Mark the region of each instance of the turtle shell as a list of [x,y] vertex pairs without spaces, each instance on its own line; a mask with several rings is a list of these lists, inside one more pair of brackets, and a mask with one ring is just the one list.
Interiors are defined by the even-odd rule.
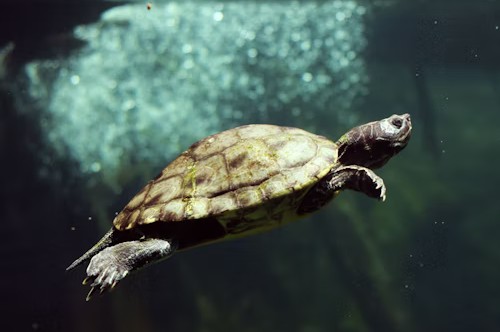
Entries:
[[116,217],[113,222],[116,229],[121,230],[131,229],[140,225],[162,222],[183,222],[188,220],[214,218],[226,228],[226,234],[247,234],[254,230],[261,230],[274,227],[297,216],[296,210],[306,192],[335,166],[337,159],[337,145],[324,137],[312,134],[301,129],[268,125],[247,125],[222,132],[208,137],[194,144],[164,169],[155,179],[151,181],[134,197]]

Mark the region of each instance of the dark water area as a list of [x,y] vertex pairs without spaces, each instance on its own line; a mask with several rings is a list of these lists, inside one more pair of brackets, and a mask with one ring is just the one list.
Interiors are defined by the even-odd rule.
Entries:
[[[0,217],[3,223],[0,245],[3,331],[422,331],[500,331],[500,229],[498,199],[500,148],[500,3],[496,1],[333,1],[315,2],[205,2],[152,2],[149,10],[146,2],[52,1],[2,1],[0,5]],[[412,138],[405,150],[376,172],[388,187],[385,203],[348,190],[319,212],[268,233],[185,251],[123,279],[113,291],[86,302],[85,266],[66,272],[66,267],[90,247],[110,228],[113,218],[144,184],[192,143],[208,135],[245,123],[268,123],[300,127],[336,140],[353,126],[396,114],[411,113],[413,126]]]

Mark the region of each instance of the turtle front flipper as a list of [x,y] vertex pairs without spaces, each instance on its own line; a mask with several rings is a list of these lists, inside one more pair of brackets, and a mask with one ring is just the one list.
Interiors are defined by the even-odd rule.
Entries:
[[328,182],[329,190],[336,191],[344,189],[349,189],[361,192],[369,196],[370,197],[385,201],[386,195],[386,188],[382,179],[371,170],[362,166],[352,165],[343,166],[333,171],[331,176]]
[[176,249],[176,245],[172,240],[168,240],[152,238],[153,239],[129,241],[123,242],[104,249],[92,257],[86,271],[87,275],[82,284],[90,284],[91,289],[87,296],[86,301],[90,300],[95,290],[99,290],[102,293],[113,288],[118,282],[124,278],[131,272],[138,269],[147,264],[153,262],[166,258],[172,255]]
[[348,165],[333,169],[307,193],[297,211],[298,216],[316,211],[330,201],[342,190],[349,189],[361,192],[371,197],[384,201],[386,190],[383,180],[371,170],[362,166],[352,165]]

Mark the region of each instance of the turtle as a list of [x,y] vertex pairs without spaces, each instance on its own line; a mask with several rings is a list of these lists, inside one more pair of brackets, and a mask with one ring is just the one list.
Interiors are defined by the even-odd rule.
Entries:
[[392,157],[405,148],[410,138],[412,126],[410,114],[396,115],[357,126],[340,137],[337,142],[298,128],[261,124],[244,125],[209,136],[190,146],[139,191],[113,220],[113,226],[95,245],[69,266],[68,271],[90,259],[83,283],[91,287],[86,299],[90,299],[97,289],[102,293],[111,289],[130,273],[150,264],[167,258],[176,252],[208,244],[264,232],[319,210],[345,189],[350,189],[384,201],[386,196],[386,188],[383,181],[373,170],[382,167]]

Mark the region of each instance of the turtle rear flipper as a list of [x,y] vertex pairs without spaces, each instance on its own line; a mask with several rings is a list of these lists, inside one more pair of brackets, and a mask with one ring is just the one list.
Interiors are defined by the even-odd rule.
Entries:
[[159,239],[153,238],[153,239],[129,241],[123,242],[106,248],[92,257],[86,271],[87,275],[83,282],[85,285],[90,283],[91,289],[87,296],[86,301],[90,300],[95,290],[99,290],[102,293],[113,288],[118,282],[124,278],[131,272],[140,268],[150,262],[157,261],[168,257],[172,255],[176,249],[176,245],[170,240]]

